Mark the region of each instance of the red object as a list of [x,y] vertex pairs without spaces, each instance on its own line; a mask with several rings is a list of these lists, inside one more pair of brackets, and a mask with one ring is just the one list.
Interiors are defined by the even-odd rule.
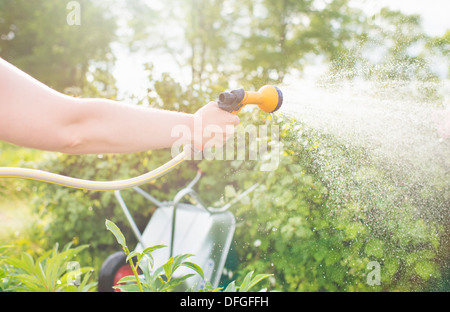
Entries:
[[[113,286],[117,286],[120,279],[126,276],[134,275],[133,274],[133,272],[130,266],[129,265],[125,265],[121,267],[120,267],[118,271],[116,273],[114,277],[113,284]],[[115,289],[116,292],[120,292],[120,290],[119,289]]]

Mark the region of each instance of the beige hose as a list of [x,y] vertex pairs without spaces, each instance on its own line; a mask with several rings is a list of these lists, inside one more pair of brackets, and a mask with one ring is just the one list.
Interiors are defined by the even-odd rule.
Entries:
[[165,164],[145,174],[132,178],[123,180],[111,181],[93,181],[74,178],[39,170],[13,167],[0,167],[0,178],[20,178],[34,180],[79,189],[100,191],[115,190],[130,188],[152,181],[160,177],[187,159],[190,155],[189,147],[185,147],[182,152]]

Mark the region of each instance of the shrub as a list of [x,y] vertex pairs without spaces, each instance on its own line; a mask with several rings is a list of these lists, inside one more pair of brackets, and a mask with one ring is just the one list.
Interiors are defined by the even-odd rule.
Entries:
[[[417,185],[404,176],[399,177],[392,173],[392,169],[370,157],[363,149],[342,144],[335,138],[316,133],[295,120],[281,116],[277,121],[285,129],[282,134],[285,146],[280,166],[260,180],[261,186],[253,195],[250,202],[240,205],[235,212],[241,225],[237,229],[235,239],[241,263],[239,268],[244,270],[255,269],[275,274],[276,288],[286,291],[401,291],[424,290],[442,282],[441,270],[445,272],[445,255],[440,248],[441,241],[446,242],[442,224],[428,215],[427,210],[440,210],[445,203],[445,194],[439,186]],[[375,283],[371,280],[374,262],[379,265],[380,280]]]
[[92,268],[88,267],[81,267],[78,261],[74,261],[78,253],[88,247],[86,246],[79,246],[73,249],[69,243],[63,250],[59,251],[57,245],[51,250],[46,252],[37,258],[35,258],[28,253],[24,252],[19,256],[14,256],[6,254],[7,246],[0,247],[0,291],[45,292],[85,292],[95,290],[96,282],[91,282]]

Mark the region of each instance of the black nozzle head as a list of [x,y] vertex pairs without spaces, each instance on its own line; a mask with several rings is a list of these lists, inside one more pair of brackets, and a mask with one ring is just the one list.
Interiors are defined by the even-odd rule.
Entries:
[[224,92],[219,95],[219,101],[223,103],[234,103],[236,100],[236,95],[232,94],[234,93],[226,92]]
[[274,87],[276,90],[278,94],[278,102],[276,107],[272,112],[272,113],[276,111],[282,106],[283,100],[283,95],[281,91],[278,87],[274,86]]
[[235,111],[239,111],[239,109],[243,106],[241,103],[245,95],[245,93],[244,89],[236,89],[238,90],[233,90],[230,92],[224,92],[219,95],[219,99],[218,104],[220,108],[231,113]]

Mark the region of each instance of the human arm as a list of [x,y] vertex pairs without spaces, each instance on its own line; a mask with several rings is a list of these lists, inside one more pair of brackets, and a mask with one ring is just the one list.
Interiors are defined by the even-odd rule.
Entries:
[[203,120],[203,128],[210,124],[214,124],[220,127],[219,135],[228,136],[226,129],[239,123],[239,118],[229,113],[220,110],[215,102],[211,102],[194,114],[148,108],[124,104],[117,101],[102,99],[87,99],[71,97],[58,92],[41,83],[0,58],[0,139],[25,147],[75,154],[100,153],[129,153],[155,149],[171,147],[173,143],[182,144],[193,143],[193,137],[183,142],[172,135],[172,128],[179,126],[183,126],[194,134],[194,121]]

